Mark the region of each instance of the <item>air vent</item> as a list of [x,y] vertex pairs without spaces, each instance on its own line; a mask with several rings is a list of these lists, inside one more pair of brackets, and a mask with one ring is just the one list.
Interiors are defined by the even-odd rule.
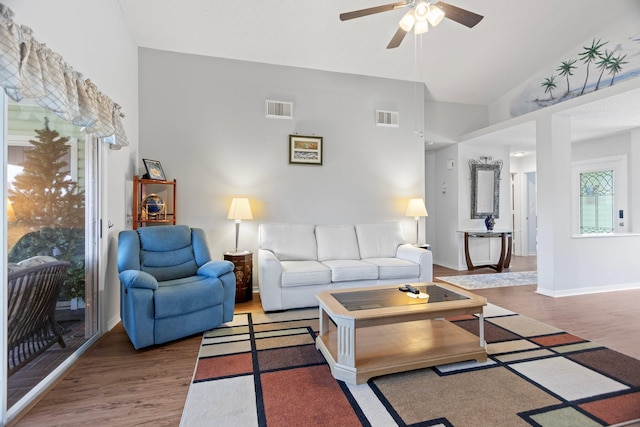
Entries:
[[289,119],[293,119],[293,103],[289,102],[270,100],[265,100],[265,117],[270,118]]
[[399,112],[395,111],[390,111],[376,110],[376,126],[393,127],[399,127]]

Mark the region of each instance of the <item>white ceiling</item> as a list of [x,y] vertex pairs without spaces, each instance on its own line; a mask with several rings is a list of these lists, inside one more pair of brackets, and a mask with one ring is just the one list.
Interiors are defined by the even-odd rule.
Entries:
[[589,40],[600,31],[640,7],[639,0],[619,0],[604,2],[600,0],[447,0],[452,4],[485,16],[473,30],[446,19],[437,27],[416,38],[410,33],[398,49],[385,49],[405,11],[397,10],[341,22],[338,17],[341,13],[394,2],[386,0],[273,0],[249,1],[205,0],[118,0],[137,44],[142,47],[250,61],[404,80],[424,82],[431,97],[436,101],[488,105],[541,70],[557,62],[558,58]]
[[[625,91],[621,91],[613,96],[605,97],[590,103],[562,110],[563,115],[570,117],[571,121],[571,133],[572,141],[577,142],[618,133],[640,127],[640,89],[631,89]],[[536,151],[536,122],[532,119],[527,121],[523,120],[514,125],[505,125],[501,124],[466,135],[463,139],[466,143],[498,145],[509,146],[511,153],[520,152],[531,154]]]

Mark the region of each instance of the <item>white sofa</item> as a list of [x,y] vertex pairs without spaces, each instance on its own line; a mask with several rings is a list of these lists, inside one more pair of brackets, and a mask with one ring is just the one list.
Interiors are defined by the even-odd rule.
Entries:
[[316,295],[323,290],[370,286],[378,284],[398,284],[402,283],[432,281],[432,255],[430,251],[406,243],[400,223],[383,223],[378,224],[336,225],[280,224],[260,224],[259,230],[258,268],[260,297],[264,311],[271,311],[318,306]]

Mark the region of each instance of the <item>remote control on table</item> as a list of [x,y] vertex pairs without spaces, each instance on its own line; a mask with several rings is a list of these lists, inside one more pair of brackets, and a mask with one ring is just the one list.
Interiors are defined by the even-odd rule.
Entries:
[[414,287],[409,284],[406,284],[405,286],[408,290],[410,292],[414,294],[420,294],[420,290]]

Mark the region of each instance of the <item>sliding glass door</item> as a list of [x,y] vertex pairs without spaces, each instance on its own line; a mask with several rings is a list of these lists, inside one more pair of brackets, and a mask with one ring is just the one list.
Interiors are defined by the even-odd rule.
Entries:
[[[6,403],[8,409],[24,406],[37,394],[43,382],[59,374],[66,360],[97,333],[97,261],[98,151],[96,142],[86,135],[83,129],[60,118],[33,102],[22,101],[18,103],[9,102],[5,110],[6,131],[4,135],[6,182],[5,198],[7,279],[6,284],[7,362]],[[47,268],[58,261],[64,271],[55,273]]]

